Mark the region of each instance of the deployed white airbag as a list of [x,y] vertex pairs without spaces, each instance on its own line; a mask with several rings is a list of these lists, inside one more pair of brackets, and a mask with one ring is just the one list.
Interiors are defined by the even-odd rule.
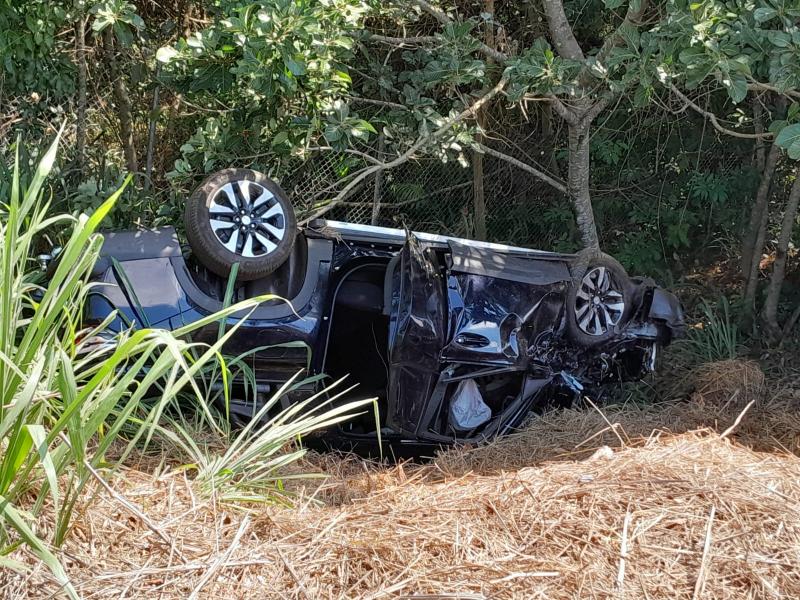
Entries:
[[450,424],[458,431],[469,431],[487,422],[492,416],[491,409],[484,402],[477,384],[473,379],[467,379],[460,382],[451,400],[449,415]]

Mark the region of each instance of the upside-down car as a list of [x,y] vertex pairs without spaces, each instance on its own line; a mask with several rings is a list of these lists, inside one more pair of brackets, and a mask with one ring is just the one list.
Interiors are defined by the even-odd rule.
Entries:
[[[251,360],[258,386],[254,397],[235,397],[230,409],[242,420],[256,413],[265,397],[302,369],[336,378],[348,374],[359,398],[377,396],[381,423],[365,418],[341,425],[325,434],[335,445],[370,445],[377,439],[416,448],[458,442],[478,442],[517,428],[528,414],[557,396],[576,394],[583,388],[638,378],[654,368],[657,351],[681,333],[685,325],[678,299],[649,279],[629,277],[619,263],[602,253],[562,254],[381,227],[320,220],[298,229],[293,209],[283,190],[262,174],[243,169],[227,169],[210,176],[186,202],[185,225],[189,248],[184,251],[173,228],[108,233],[94,274],[100,283],[90,298],[87,319],[96,323],[118,310],[112,329],[146,325],[170,330],[220,310],[233,264],[239,263],[234,301],[271,293],[289,301],[269,300],[254,310],[229,339],[224,352],[234,355],[258,348]],[[218,326],[209,326],[193,338],[197,341],[216,341]],[[282,399],[284,407],[310,392],[319,381]]]

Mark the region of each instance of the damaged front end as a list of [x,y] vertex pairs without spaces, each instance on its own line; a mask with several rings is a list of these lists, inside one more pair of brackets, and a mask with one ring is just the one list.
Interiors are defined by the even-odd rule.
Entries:
[[529,412],[553,401],[567,401],[605,383],[635,380],[654,369],[658,349],[683,331],[682,313],[677,299],[647,279],[626,279],[624,318],[609,332],[589,342],[570,335],[569,319],[574,309],[575,281],[569,260],[561,255],[528,256],[490,252],[451,242],[447,252],[434,252],[410,235],[394,274],[389,353],[390,366],[389,427],[405,437],[432,443],[475,442],[503,434],[519,426]]

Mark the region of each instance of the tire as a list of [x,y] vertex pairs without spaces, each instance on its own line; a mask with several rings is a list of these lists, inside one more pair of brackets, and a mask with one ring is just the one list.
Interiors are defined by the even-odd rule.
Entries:
[[285,193],[276,183],[261,173],[247,169],[225,169],[210,176],[197,188],[186,203],[184,219],[188,241],[193,252],[204,266],[219,276],[228,278],[234,264],[239,263],[237,281],[249,281],[265,277],[282,265],[289,257],[295,240],[297,225],[294,211]]
[[632,285],[628,276],[621,264],[610,256],[597,252],[580,253],[571,268],[573,280],[567,295],[566,310],[566,331],[570,340],[583,347],[592,347],[607,341],[617,335],[630,318],[632,307]]

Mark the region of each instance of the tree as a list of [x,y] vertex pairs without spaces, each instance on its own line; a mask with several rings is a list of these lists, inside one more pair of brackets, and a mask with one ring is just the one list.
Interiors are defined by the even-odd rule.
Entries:
[[[643,26],[647,2],[634,1],[622,15],[609,9],[606,24],[612,31],[601,44],[582,49],[568,20],[561,0],[545,0],[543,6],[549,28],[517,54],[494,48],[498,36],[506,47],[519,46],[489,9],[481,18],[439,9],[425,0],[404,0],[372,13],[381,32],[394,20],[398,29],[411,30],[422,25],[421,15],[433,17],[439,28],[435,35],[393,37],[363,28],[361,4],[342,0],[329,6],[309,1],[292,3],[276,0],[236,10],[210,27],[159,53],[159,59],[172,66],[176,80],[183,76],[199,92],[211,91],[218,103],[221,96],[228,107],[246,108],[240,113],[253,123],[254,110],[260,114],[260,132],[274,149],[318,145],[312,141],[321,136],[329,146],[342,150],[361,141],[375,129],[349,107],[353,105],[385,106],[394,111],[387,126],[398,157],[422,140],[427,141],[418,148],[430,151],[430,143],[437,141],[446,149],[465,142],[474,145],[477,178],[482,153],[487,151],[480,126],[473,137],[457,127],[459,113],[482,95],[465,98],[459,89],[476,84],[486,95],[498,83],[512,102],[534,97],[552,104],[556,114],[567,123],[569,156],[567,180],[564,184],[534,165],[526,169],[569,196],[575,211],[581,239],[586,248],[600,247],[591,203],[589,149],[592,123],[614,98],[640,80],[641,47],[638,30]],[[377,86],[362,81],[356,90],[352,84],[353,40],[408,49],[390,69],[375,63],[376,78]],[[328,70],[313,72],[310,65],[326,65]],[[480,186],[476,187],[476,207],[480,213]],[[358,48],[370,62],[370,51],[360,44]],[[608,0],[612,10],[620,6],[615,0]],[[470,113],[469,120],[481,118],[481,113]],[[293,44],[283,43],[290,31]],[[186,160],[178,167],[191,169]]]
[[296,148],[317,144],[321,136],[330,145],[342,150],[376,132],[370,124],[357,116],[346,101],[352,82],[347,65],[353,57],[354,33],[359,30],[367,7],[356,0],[335,0],[325,3],[312,0],[272,0],[253,4],[227,4],[210,25],[180,40],[176,45],[160,48],[156,57],[163,65],[164,79],[196,104],[210,108],[214,115],[182,149],[184,157],[176,163],[176,175],[188,174],[198,167],[210,172],[237,157],[270,152],[287,154]]
[[[481,42],[473,42],[472,50],[506,67],[504,76],[509,82],[508,98],[518,101],[531,97],[551,103],[554,110],[567,124],[569,156],[566,186],[537,168],[526,169],[561,192],[565,190],[573,205],[582,243],[587,248],[599,249],[599,241],[590,194],[590,164],[589,145],[592,123],[617,95],[638,82],[641,70],[635,68],[642,59],[639,33],[648,4],[646,0],[631,2],[623,16],[619,17],[614,13],[609,14],[610,33],[601,44],[585,51],[578,42],[572,26],[567,18],[562,0],[542,0],[548,28],[548,35],[538,37],[518,55],[513,56]],[[424,0],[409,0],[415,5],[432,16],[444,27],[451,27],[458,22],[470,22],[467,16],[457,14],[454,18]],[[614,0],[607,2],[610,8],[617,8],[621,5]],[[514,45],[514,40],[507,40],[507,44]]]
[[[463,162],[472,157],[477,233],[482,232],[482,154],[490,154],[525,170],[568,197],[575,212],[581,243],[597,250],[599,242],[590,189],[590,141],[597,117],[617,101],[633,107],[645,106],[663,92],[705,118],[722,134],[764,141],[773,134],[749,131],[751,118],[745,113],[732,123],[701,106],[690,97],[698,90],[725,90],[730,103],[741,103],[749,93],[782,96],[795,86],[790,24],[794,9],[776,8],[749,14],[746,2],[735,13],[718,1],[694,5],[681,1],[651,4],[646,0],[607,0],[593,11],[563,0],[542,0],[541,10],[494,9],[489,3],[481,15],[468,15],[459,8],[441,8],[425,0],[401,0],[369,9],[354,0],[339,0],[331,4],[305,1],[267,0],[251,6],[230,5],[212,25],[157,53],[173,82],[197,104],[221,109],[185,146],[175,171],[187,174],[199,167],[207,171],[230,159],[328,148],[364,157],[366,165],[343,176],[340,191],[314,215],[330,210],[367,177],[403,163],[421,152],[458,155]],[[491,147],[488,93],[521,105],[535,99],[565,124],[567,156],[566,182],[545,166],[509,156]],[[768,202],[772,170],[766,168],[756,208]],[[368,144],[383,130],[381,155]],[[767,167],[777,162],[777,150],[765,157]],[[783,66],[769,66],[777,52]],[[755,210],[755,225],[761,225],[763,213]],[[764,42],[775,47],[765,54]]]
[[[796,104],[792,106],[786,119],[783,114],[787,102],[796,102],[800,97],[800,31],[797,26],[800,10],[798,2],[775,2],[759,0],[755,8],[748,2],[709,2],[687,5],[682,2],[669,2],[666,17],[657,29],[661,79],[685,106],[704,116],[721,134],[754,139],[758,143],[777,134],[780,142],[772,145],[766,155],[761,180],[742,241],[742,269],[746,280],[744,298],[746,311],[754,310],[758,281],[760,256],[764,246],[769,218],[769,197],[782,147],[789,149],[790,159],[800,159],[800,143],[795,143],[795,126],[789,126],[799,113]],[[731,127],[722,126],[720,117],[698,105],[679,90],[679,86],[690,92],[710,83],[716,83],[725,89],[730,100],[735,104],[743,103],[749,94],[766,105],[772,97],[773,121],[768,131],[743,132],[740,126],[748,121],[740,117]],[[797,208],[794,187],[787,203],[768,298],[764,308],[764,318],[774,337],[778,329],[776,311],[785,268],[785,253],[790,240]],[[763,128],[757,121],[754,128]]]
[[125,76],[118,63],[117,54],[119,47],[126,48],[132,45],[137,32],[144,29],[144,22],[137,13],[134,5],[124,0],[104,0],[93,5],[90,12],[93,16],[92,29],[95,34],[103,38],[104,58],[113,83],[113,92],[118,114],[121,140],[128,172],[138,174],[139,170],[136,144],[134,138],[134,123],[132,105]]

